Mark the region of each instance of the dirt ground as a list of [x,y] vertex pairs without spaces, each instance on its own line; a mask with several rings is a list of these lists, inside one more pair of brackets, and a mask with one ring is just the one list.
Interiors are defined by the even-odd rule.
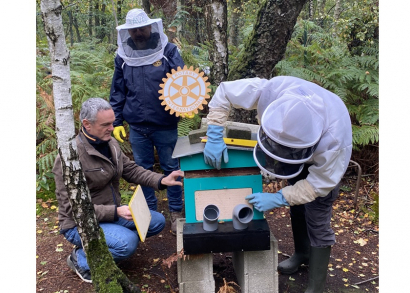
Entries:
[[[354,198],[356,178],[344,179],[342,183],[343,189],[333,207],[332,227],[336,234],[336,244],[332,250],[325,291],[329,293],[346,292],[379,292],[379,226],[371,221],[373,215],[370,207],[374,199],[374,194],[378,194],[378,183],[363,179],[358,198],[358,208],[354,211]],[[43,213],[37,216],[36,223],[37,236],[36,241],[36,292],[51,293],[82,293],[95,292],[92,285],[84,282],[73,272],[69,268],[66,263],[67,256],[71,253],[73,246],[58,233],[58,225],[55,200],[42,203],[45,208]],[[164,263],[176,257],[176,238],[170,232],[170,224],[168,220],[166,227],[159,235],[149,238],[145,242],[140,244],[135,254],[127,260],[121,262],[117,265],[135,283],[146,293],[159,293],[178,292],[177,269],[175,260],[169,269]],[[271,231],[278,242],[278,256],[279,262],[289,257],[293,252],[293,243],[288,206],[265,213]],[[215,292],[228,292],[221,289],[226,281],[234,290],[229,292],[241,292],[237,283],[230,253],[223,254],[217,253],[214,257],[214,277],[216,285]],[[308,267],[302,267],[298,272],[292,275],[279,275],[279,293],[297,293],[304,292],[308,282]],[[160,194],[159,203],[159,208],[169,220],[167,202]],[[269,192],[274,188],[272,184],[264,186],[264,190]]]

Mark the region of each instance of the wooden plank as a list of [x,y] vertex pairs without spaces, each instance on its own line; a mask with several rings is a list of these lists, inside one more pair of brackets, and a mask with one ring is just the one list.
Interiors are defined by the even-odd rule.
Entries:
[[150,222],[152,217],[149,209],[144,195],[141,187],[138,185],[129,203],[129,208],[131,212],[133,220],[137,229],[141,242],[144,242],[146,237]]
[[197,221],[203,221],[203,212],[205,207],[210,204],[216,205],[219,209],[219,220],[232,220],[232,213],[235,206],[239,204],[244,204],[248,205],[253,210],[253,205],[249,204],[247,200],[245,200],[245,196],[252,194],[252,188],[237,188],[235,189],[230,189],[208,190],[195,191],[195,213]]

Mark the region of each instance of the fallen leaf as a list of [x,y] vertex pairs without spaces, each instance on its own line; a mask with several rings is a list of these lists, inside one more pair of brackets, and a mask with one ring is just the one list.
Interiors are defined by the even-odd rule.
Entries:
[[360,245],[361,246],[363,246],[367,244],[367,242],[362,238],[359,239],[353,242]]
[[341,269],[345,272],[346,272],[350,271],[346,268]]

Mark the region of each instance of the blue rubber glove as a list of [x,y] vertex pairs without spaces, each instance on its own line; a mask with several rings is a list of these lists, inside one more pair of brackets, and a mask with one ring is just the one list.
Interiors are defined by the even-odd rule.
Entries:
[[289,206],[289,204],[283,196],[281,190],[277,191],[279,192],[273,193],[254,193],[245,197],[258,211],[263,212],[272,209],[285,206]]
[[204,154],[204,159],[205,163],[219,170],[221,169],[222,155],[224,158],[224,162],[228,164],[229,157],[228,159],[228,154],[227,147],[223,139],[223,127],[216,125],[208,125],[207,134],[207,141],[203,152]]

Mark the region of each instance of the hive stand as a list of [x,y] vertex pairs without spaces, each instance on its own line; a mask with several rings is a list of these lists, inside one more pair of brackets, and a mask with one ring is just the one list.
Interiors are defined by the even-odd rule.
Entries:
[[[179,159],[181,168],[185,173],[184,184],[185,218],[177,220],[177,253],[184,249],[185,255],[177,260],[179,292],[184,293],[208,293],[215,292],[215,281],[213,275],[213,253],[222,252],[233,252],[233,264],[239,285],[242,293],[278,293],[278,274],[276,270],[278,262],[277,255],[278,248],[277,241],[271,233],[262,213],[253,209],[253,222],[265,222],[266,229],[264,229],[266,246],[259,247],[259,240],[249,246],[252,241],[243,241],[250,237],[257,239],[254,235],[250,224],[248,228],[242,232],[244,238],[236,240],[237,231],[230,231],[227,227],[232,226],[232,211],[237,204],[246,204],[253,208],[244,198],[249,194],[262,191],[262,177],[259,169],[253,159],[252,148],[228,146],[229,162],[221,164],[221,170],[217,170],[204,163],[203,154],[204,144],[198,139],[205,134],[204,128],[195,132],[189,137],[179,138],[172,157]],[[202,228],[190,235],[189,227],[202,227],[204,207],[211,204],[218,206],[220,213],[218,229],[208,236],[203,233]],[[240,127],[246,127],[248,137],[241,137],[248,140],[249,136],[255,141],[259,126],[232,122],[226,130],[231,132],[241,133]],[[200,235],[204,235],[203,241],[199,243],[192,241]],[[218,247],[217,243],[227,243],[222,246]],[[203,118],[202,127],[207,125]],[[223,242],[218,241],[226,240],[227,236],[229,241]]]

